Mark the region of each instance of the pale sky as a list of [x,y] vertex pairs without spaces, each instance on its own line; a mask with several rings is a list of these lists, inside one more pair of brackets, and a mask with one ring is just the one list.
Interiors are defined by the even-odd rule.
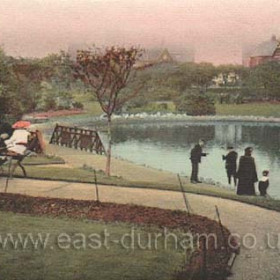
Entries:
[[195,58],[197,62],[206,61],[216,63],[241,63],[242,46],[267,40],[274,34],[280,39],[280,0],[0,0],[0,43],[8,54],[16,56],[27,56],[31,57],[42,56],[62,49],[67,50],[70,44],[93,44],[105,46],[114,44],[121,45],[138,45],[144,48],[177,46],[181,47],[190,46],[195,47]]

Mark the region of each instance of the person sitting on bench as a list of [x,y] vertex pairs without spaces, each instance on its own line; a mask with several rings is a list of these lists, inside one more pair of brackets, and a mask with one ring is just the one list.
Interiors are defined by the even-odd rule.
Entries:
[[11,137],[8,139],[4,141],[7,150],[6,155],[13,156],[20,155],[24,155],[30,134],[27,130],[27,129],[30,125],[30,123],[28,122],[20,121],[15,123],[12,127],[13,127],[14,131]]

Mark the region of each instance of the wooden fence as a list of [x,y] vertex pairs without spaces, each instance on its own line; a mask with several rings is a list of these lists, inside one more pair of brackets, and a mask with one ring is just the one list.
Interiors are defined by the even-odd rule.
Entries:
[[53,132],[50,142],[50,144],[55,144],[72,148],[84,150],[92,152],[94,151],[98,154],[106,154],[104,147],[97,131],[73,127],[62,126],[57,124]]

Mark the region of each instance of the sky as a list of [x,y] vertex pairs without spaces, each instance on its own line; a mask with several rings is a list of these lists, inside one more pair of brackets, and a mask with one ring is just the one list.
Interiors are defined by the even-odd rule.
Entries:
[[0,44],[8,54],[15,56],[32,57],[41,57],[62,50],[67,50],[70,45],[85,45],[90,46],[94,44],[99,46],[120,45],[136,45],[142,48],[188,48],[193,47],[195,51],[195,61],[200,62],[204,61],[216,64],[225,64],[229,63],[238,64],[242,63],[242,49],[247,46],[254,45],[270,38],[274,33],[280,40],[280,0],[0,0]]

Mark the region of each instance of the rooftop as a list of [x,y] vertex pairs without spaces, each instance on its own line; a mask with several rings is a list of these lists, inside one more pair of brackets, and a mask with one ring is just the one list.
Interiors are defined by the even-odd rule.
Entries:
[[254,50],[251,55],[251,57],[264,56],[273,56],[274,53],[276,49],[280,44],[280,43],[276,38],[276,36],[271,36],[273,37],[269,40],[263,42],[257,46]]

